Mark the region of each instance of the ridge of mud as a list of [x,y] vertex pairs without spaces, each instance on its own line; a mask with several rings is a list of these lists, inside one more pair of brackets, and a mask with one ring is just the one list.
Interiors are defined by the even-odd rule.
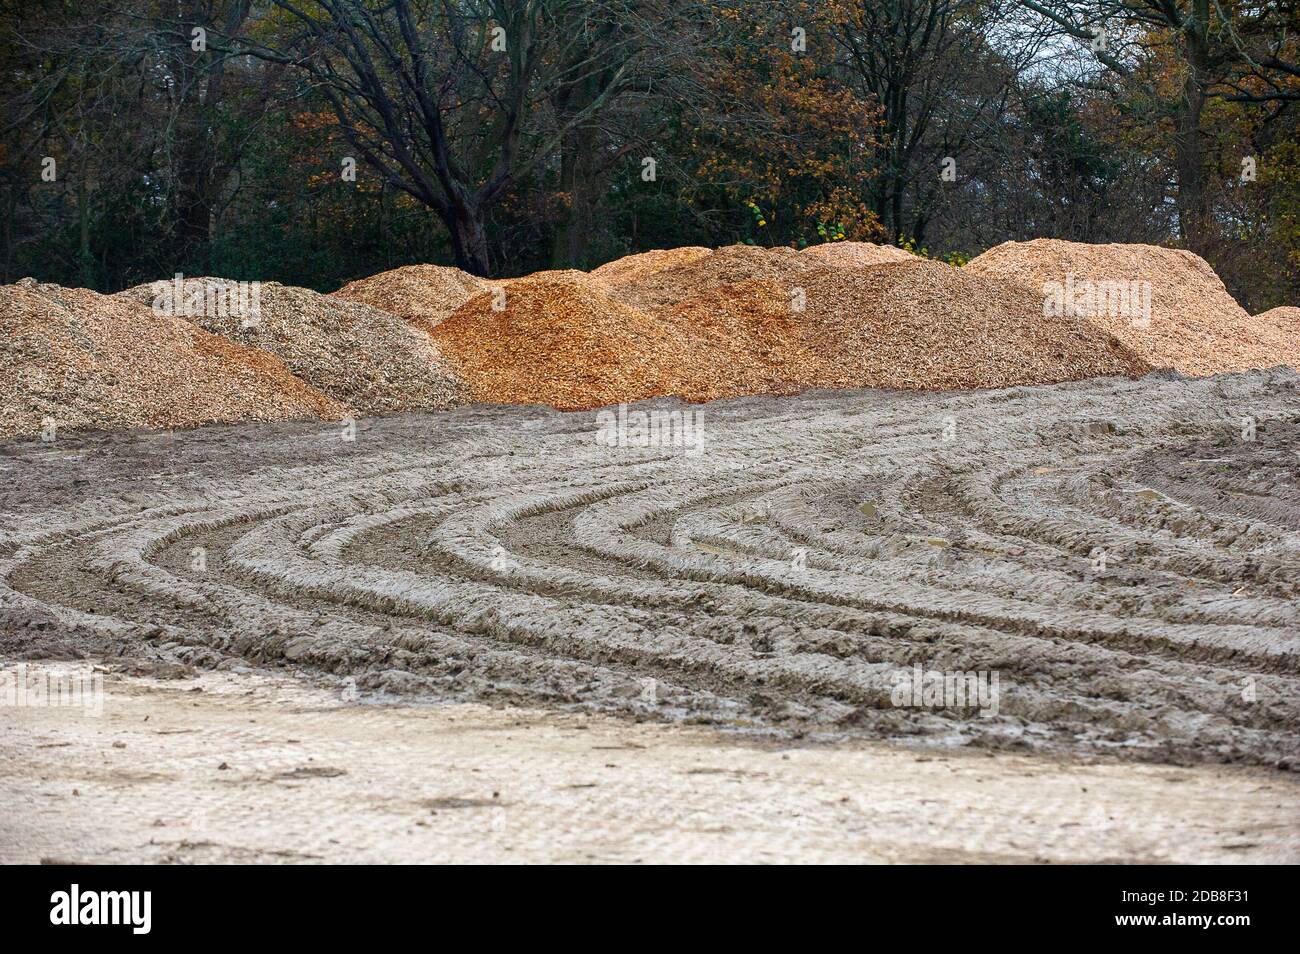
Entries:
[[[1161,761],[1239,761],[1295,767],[1300,716],[1300,529],[1299,447],[1300,377],[1279,369],[1193,381],[1166,375],[956,394],[818,393],[792,399],[747,399],[704,406],[704,451],[600,444],[595,415],[494,407],[370,419],[348,444],[331,425],[299,423],[209,428],[169,437],[84,435],[0,444],[0,635],[11,652],[33,656],[105,652],[199,666],[290,666],[354,681],[359,688],[427,697],[614,709],[640,719],[683,719],[769,732],[1074,752]],[[890,680],[915,665],[942,672],[998,671],[1002,683],[999,715],[983,719],[964,706],[894,706]],[[662,400],[638,407],[670,414],[682,405]]]

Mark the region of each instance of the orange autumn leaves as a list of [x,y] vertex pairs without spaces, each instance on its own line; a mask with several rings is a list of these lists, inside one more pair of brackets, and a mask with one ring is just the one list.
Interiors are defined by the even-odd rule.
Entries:
[[865,200],[873,170],[873,153],[878,141],[878,109],[825,75],[832,51],[815,4],[775,5],[772,17],[756,20],[753,5],[718,0],[712,6],[733,42],[727,45],[728,69],[717,71],[710,79],[718,110],[713,120],[697,129],[693,140],[699,156],[697,177],[721,190],[746,214],[755,202],[762,210],[762,219],[745,215],[755,241],[763,245],[813,243],[829,238],[867,240],[881,235],[880,222]]

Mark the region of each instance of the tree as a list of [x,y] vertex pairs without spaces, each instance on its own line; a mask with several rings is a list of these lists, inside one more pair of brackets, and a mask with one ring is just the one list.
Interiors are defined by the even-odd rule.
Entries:
[[[490,273],[487,215],[508,191],[554,157],[562,145],[581,134],[622,95],[636,87],[639,67],[650,57],[647,26],[664,18],[649,13],[663,4],[613,0],[390,0],[382,5],[350,0],[273,0],[284,16],[270,39],[258,39],[246,30],[234,48],[301,70],[326,97],[348,141],[385,180],[427,205],[447,225],[458,266],[481,276]],[[558,103],[562,111],[547,116],[547,105]]]
[[1153,49],[1167,49],[1176,57],[1181,79],[1173,104],[1178,223],[1181,236],[1195,251],[1207,248],[1211,230],[1207,201],[1204,114],[1207,102],[1214,98],[1247,103],[1284,103],[1300,99],[1300,59],[1296,55],[1296,10],[1293,0],[1091,0],[1019,0],[1022,6],[1042,16],[1062,35],[1087,43],[1101,63],[1119,75],[1128,75],[1135,67],[1135,60]]
[[156,259],[187,260],[200,254],[212,237],[211,225],[229,174],[266,107],[271,85],[264,70],[210,52],[192,30],[217,23],[232,31],[248,17],[252,0],[201,0],[180,4],[149,0],[97,0],[92,4],[41,0],[36,8],[0,9],[0,29],[15,57],[12,82],[1,92],[13,159],[52,155],[61,171],[54,182],[33,187],[34,177],[12,181],[12,198],[35,215],[38,235],[15,237],[9,252],[29,241],[51,247],[66,216],[75,215],[77,280],[89,284],[118,284],[132,275],[155,274]]
[[[707,92],[704,74],[709,53],[701,47],[702,21],[697,3],[624,3],[615,13],[596,4],[575,5],[557,10],[558,29],[571,39],[561,54],[569,60],[547,92],[551,127],[566,130],[559,136],[558,175],[555,187],[564,215],[555,230],[552,264],[556,268],[589,266],[589,248],[597,227],[598,211],[609,188],[610,176],[639,150],[647,149],[671,126],[704,101]],[[612,73],[634,55],[636,68],[626,75],[624,88],[599,109],[590,109],[612,82]]]
[[815,10],[802,3],[774,3],[758,11],[742,0],[719,0],[710,6],[719,24],[718,62],[710,69],[710,110],[690,136],[693,177],[699,185],[693,200],[708,203],[720,195],[731,213],[739,214],[752,241],[767,245],[804,243],[841,238],[862,240],[879,237],[880,223],[868,200],[878,144],[878,111],[871,97],[860,97],[835,79],[829,34]]
[[877,174],[872,185],[873,207],[892,239],[922,238],[943,189],[959,188],[941,183],[940,165],[948,159],[958,162],[967,150],[998,134],[997,112],[1005,108],[1009,86],[1035,49],[1035,42],[1023,43],[1003,35],[1002,50],[995,49],[988,40],[1002,14],[1002,3],[985,0],[830,0],[821,10],[834,41],[839,69],[860,98],[875,100],[881,109],[880,137],[876,148]]

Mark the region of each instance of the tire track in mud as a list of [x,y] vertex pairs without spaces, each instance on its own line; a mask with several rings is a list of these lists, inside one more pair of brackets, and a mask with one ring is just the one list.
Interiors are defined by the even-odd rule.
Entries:
[[[596,416],[502,407],[367,419],[350,442],[334,426],[304,423],[211,428],[171,435],[84,435],[0,445],[4,522],[0,530],[0,637],[14,654],[111,653],[198,665],[290,665],[354,680],[359,688],[426,696],[613,708],[640,718],[679,718],[764,730],[1106,753],[1145,759],[1246,761],[1294,767],[1300,723],[1300,455],[1300,378],[1278,369],[1192,381],[1163,376],[959,394],[815,393],[792,399],[749,399],[703,406],[704,450],[598,444]],[[930,673],[997,673],[997,715],[953,697],[895,706],[897,681],[917,665]],[[667,416],[683,405],[652,401],[635,407]]]

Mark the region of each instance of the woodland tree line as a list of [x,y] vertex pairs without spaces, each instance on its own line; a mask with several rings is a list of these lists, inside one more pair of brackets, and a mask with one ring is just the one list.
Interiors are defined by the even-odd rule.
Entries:
[[0,0],[2,280],[22,277],[113,290],[180,271],[329,288],[410,261],[450,262],[480,274],[514,275],[545,268],[586,268],[643,248],[737,242],[794,246],[842,239],[892,242],[955,263],[1001,241],[1037,237],[1172,244],[1204,254],[1250,310],[1300,302],[1300,19],[1296,0],[583,0]]

